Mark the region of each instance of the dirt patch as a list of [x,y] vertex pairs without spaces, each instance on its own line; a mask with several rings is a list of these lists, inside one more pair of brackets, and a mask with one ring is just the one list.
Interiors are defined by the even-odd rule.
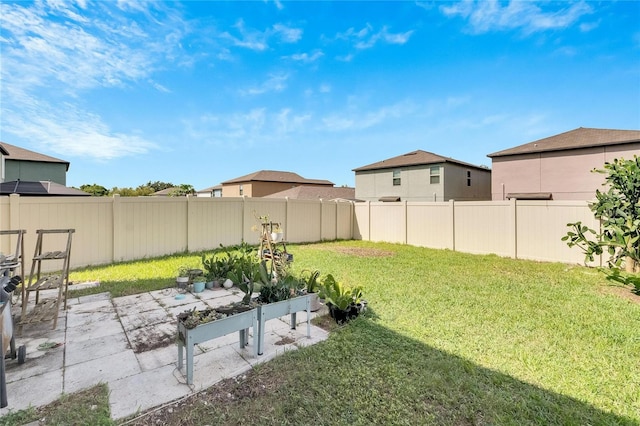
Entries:
[[245,400],[251,400],[276,391],[284,381],[284,377],[277,376],[266,364],[258,372],[252,370],[245,374],[224,380],[202,392],[193,395],[174,403],[155,410],[152,410],[125,424],[138,426],[149,425],[178,425],[185,424],[184,419],[190,419],[192,424],[198,424],[198,419],[193,415],[203,407],[214,405],[228,405],[241,403]]
[[329,332],[335,330],[338,326],[333,318],[332,318],[327,314],[315,317],[311,320],[312,324]]
[[373,248],[344,247],[339,246],[337,247],[329,247],[320,248],[323,250],[327,250],[336,252],[347,255],[358,257],[391,257],[395,255],[394,252]]
[[640,304],[640,295],[636,294],[632,292],[633,288],[632,286],[605,286],[601,288],[602,292],[606,294],[612,294],[619,297],[626,299],[634,303]]
[[280,346],[294,343],[295,341],[294,339],[288,336],[285,336],[280,340],[276,342],[275,341],[275,345],[280,345]]
[[150,333],[140,334],[135,338],[129,341],[135,354],[140,353],[169,346],[175,343],[175,335],[168,335],[159,331],[154,330],[150,330]]

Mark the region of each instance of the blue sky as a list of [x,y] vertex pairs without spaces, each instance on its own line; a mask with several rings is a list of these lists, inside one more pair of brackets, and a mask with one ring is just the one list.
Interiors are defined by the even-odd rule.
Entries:
[[53,0],[32,2],[1,2],[1,71],[0,140],[71,162],[66,181],[69,187],[95,183],[107,187],[135,187],[151,180],[192,185],[198,190],[259,170],[286,170],[314,179],[327,179],[338,185],[354,186],[354,168],[419,149],[479,165],[492,165],[487,154],[580,127],[640,129],[640,1],[570,2],[498,1],[352,2],[169,2]]

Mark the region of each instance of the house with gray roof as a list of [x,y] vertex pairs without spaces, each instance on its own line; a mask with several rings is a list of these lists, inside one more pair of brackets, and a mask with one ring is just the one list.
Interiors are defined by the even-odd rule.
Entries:
[[640,156],[640,130],[623,130],[588,128],[581,127],[573,130],[493,153],[488,155],[492,162],[492,200],[503,200],[512,198],[521,199],[588,200],[594,199],[597,188],[601,190],[604,180],[603,175],[591,171],[595,169],[602,169],[605,163],[617,158],[632,159],[634,155]]
[[15,146],[4,142],[0,142],[0,195],[18,194],[22,196],[90,196],[90,194],[80,190],[66,186],[66,176],[70,163],[66,161]]
[[355,197],[360,200],[371,201],[446,201],[450,200],[467,201],[489,200],[491,196],[491,170],[486,167],[471,164],[422,150],[417,150],[405,154],[353,169],[355,173]]
[[0,142],[0,146],[6,154],[2,153],[4,164],[2,170],[5,174],[1,176],[2,182],[15,181],[50,181],[62,185],[66,185],[66,174],[70,166],[69,162],[12,145],[4,142]]
[[265,196],[265,198],[285,198],[301,200],[334,200],[357,201],[355,197],[355,188],[351,187],[339,187],[317,186],[301,185],[282,191]]
[[253,173],[229,180],[221,183],[222,187],[221,193],[223,197],[238,197],[242,196],[253,197],[262,197],[299,186],[331,187],[335,184],[327,180],[313,179],[307,179],[293,172],[265,170],[261,170]]

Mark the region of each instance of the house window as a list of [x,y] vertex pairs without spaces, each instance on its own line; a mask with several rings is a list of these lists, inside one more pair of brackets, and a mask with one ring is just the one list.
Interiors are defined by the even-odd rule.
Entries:
[[435,166],[430,168],[430,184],[440,184],[440,168],[439,166]]
[[400,170],[394,170],[393,173],[393,186],[400,186],[401,184]]
[[470,187],[471,185],[471,171],[467,171],[467,186]]
[[244,192],[243,189],[243,185],[239,185],[239,195],[241,196],[245,195],[242,193]]

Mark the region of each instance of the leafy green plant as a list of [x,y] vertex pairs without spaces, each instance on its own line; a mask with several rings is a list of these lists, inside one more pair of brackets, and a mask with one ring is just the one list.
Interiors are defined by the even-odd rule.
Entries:
[[189,277],[191,268],[185,265],[180,265],[177,269],[177,276],[180,277]]
[[303,288],[309,293],[318,293],[320,289],[319,276],[320,278],[320,271],[316,269],[312,270],[304,269],[300,276],[300,281],[303,285]]
[[361,302],[360,301],[362,296],[362,289],[360,286],[352,288],[349,288],[337,280],[330,274],[328,274],[323,281],[320,293],[320,297],[338,309],[343,311],[348,310],[350,306]]
[[603,170],[594,170],[594,172],[606,174],[604,185],[609,185],[606,192],[596,191],[596,202],[589,205],[595,217],[600,220],[602,232],[598,233],[579,222],[566,224],[573,229],[561,238],[570,247],[579,247],[585,255],[585,262],[594,260],[595,255],[601,255],[606,251],[610,256],[608,262],[611,269],[605,272],[612,280],[634,285],[636,292],[640,292],[639,278],[621,274],[620,269],[623,263],[628,274],[640,273],[640,157],[634,156],[633,160],[615,159],[610,163],[605,163]]
[[226,318],[226,314],[219,313],[213,309],[201,310],[194,308],[192,310],[188,310],[178,315],[178,321],[182,322],[187,329],[193,329],[199,325],[214,321],[218,319]]

